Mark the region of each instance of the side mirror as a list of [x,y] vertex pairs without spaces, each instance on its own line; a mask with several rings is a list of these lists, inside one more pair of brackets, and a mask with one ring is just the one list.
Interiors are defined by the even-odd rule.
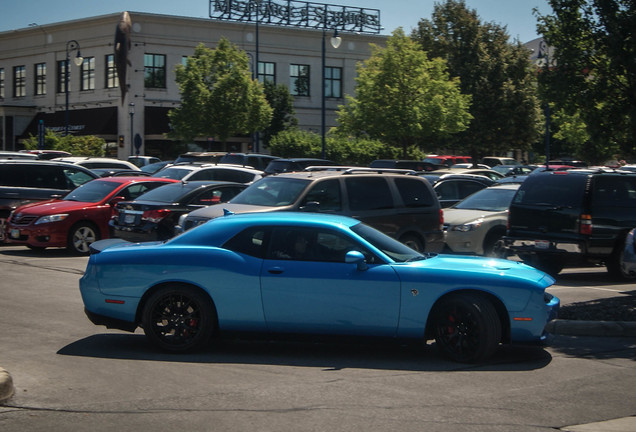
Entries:
[[114,206],[120,202],[124,201],[127,199],[123,196],[115,196],[109,201],[109,205]]
[[357,264],[357,271],[366,271],[368,268],[364,255],[361,252],[353,250],[355,251],[350,251],[346,253],[345,259],[345,263],[353,264]]

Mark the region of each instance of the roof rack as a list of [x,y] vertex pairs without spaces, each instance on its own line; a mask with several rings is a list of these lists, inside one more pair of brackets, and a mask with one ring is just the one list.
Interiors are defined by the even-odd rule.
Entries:
[[407,169],[383,168],[358,167],[354,166],[309,166],[302,171],[307,172],[332,171],[339,171],[346,175],[348,174],[363,173],[389,173],[411,175],[416,175],[418,171]]

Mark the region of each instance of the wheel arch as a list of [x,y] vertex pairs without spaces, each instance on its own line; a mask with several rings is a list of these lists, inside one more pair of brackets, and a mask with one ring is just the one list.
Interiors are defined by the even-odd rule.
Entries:
[[208,299],[214,313],[214,319],[215,331],[218,331],[218,315],[215,303],[209,293],[201,287],[195,284],[179,281],[167,281],[156,284],[145,292],[138,303],[135,315],[135,321],[139,327],[142,327],[142,317],[144,308],[149,298],[157,291],[166,287],[183,288],[189,288],[194,289],[201,293]]
[[463,289],[452,291],[446,293],[437,299],[431,308],[428,316],[425,331],[425,339],[433,339],[435,334],[434,329],[435,324],[434,319],[439,305],[447,299],[457,295],[461,295],[465,294],[478,296],[487,300],[493,305],[499,318],[501,325],[501,343],[510,343],[510,320],[508,312],[503,302],[498,297],[491,293],[478,289],[466,288]]

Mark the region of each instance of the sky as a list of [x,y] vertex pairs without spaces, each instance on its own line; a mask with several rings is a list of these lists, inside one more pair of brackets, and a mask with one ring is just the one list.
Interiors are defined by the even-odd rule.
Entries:
[[[126,11],[151,13],[199,18],[209,18],[209,0],[18,0],[0,0],[0,32],[24,28],[34,24],[42,25]],[[552,12],[547,0],[465,0],[467,7],[476,10],[482,22],[492,22],[506,27],[511,38],[524,43],[539,37],[536,32],[536,18],[532,12],[534,8],[538,8],[540,14],[545,15]],[[375,9],[380,10],[381,25],[385,28],[380,34],[388,35],[398,27],[402,27],[408,35],[421,19],[430,19],[436,0],[343,0],[321,1],[316,0],[312,2]],[[273,0],[279,3],[285,0]]]

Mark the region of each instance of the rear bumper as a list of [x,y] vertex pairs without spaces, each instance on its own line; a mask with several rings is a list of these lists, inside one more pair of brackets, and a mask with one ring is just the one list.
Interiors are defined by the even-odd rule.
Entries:
[[90,311],[85,308],[84,311],[88,318],[93,324],[98,325],[103,325],[110,329],[116,329],[125,331],[130,332],[134,332],[138,326],[136,323],[117,319],[94,313]]
[[535,239],[518,239],[504,238],[506,245],[510,252],[518,254],[527,254],[531,253],[548,254],[580,254],[585,253],[585,245],[579,242],[563,241],[547,241]]

